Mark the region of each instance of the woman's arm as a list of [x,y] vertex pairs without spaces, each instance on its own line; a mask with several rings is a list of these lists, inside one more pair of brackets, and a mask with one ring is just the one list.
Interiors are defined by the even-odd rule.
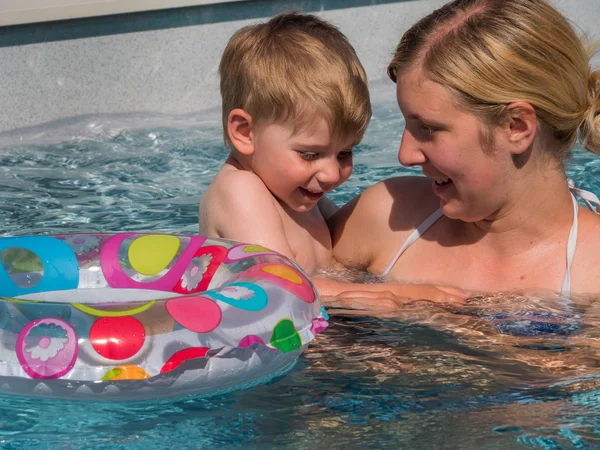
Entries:
[[[432,195],[430,181],[423,177],[400,177],[378,183],[366,190],[339,210],[328,222],[332,236],[334,258],[345,267],[374,272],[374,268],[386,265],[392,258],[406,237],[427,217],[439,206],[439,200]],[[452,302],[461,301],[469,295],[458,288],[425,284],[391,283],[361,284],[341,283],[335,280],[313,278],[323,298],[324,303],[357,302],[367,303],[381,300],[390,305],[401,304],[408,299],[425,299],[438,302]],[[390,302],[390,298],[395,298],[398,302]]]
[[326,197],[324,197],[318,202],[317,206],[322,215],[325,220],[329,220],[340,208],[333,201]]

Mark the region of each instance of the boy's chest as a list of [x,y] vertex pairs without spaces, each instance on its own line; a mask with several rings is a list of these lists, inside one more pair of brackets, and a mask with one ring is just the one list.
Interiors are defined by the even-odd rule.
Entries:
[[322,216],[316,209],[309,212],[295,213],[297,214],[284,212],[282,219],[285,233],[289,244],[295,256],[295,261],[309,273],[313,272],[318,267],[325,267],[330,266],[333,260],[331,239],[329,230]]

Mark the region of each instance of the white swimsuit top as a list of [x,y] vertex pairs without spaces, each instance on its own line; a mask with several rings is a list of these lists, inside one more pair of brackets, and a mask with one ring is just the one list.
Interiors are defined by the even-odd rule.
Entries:
[[[567,245],[566,266],[566,272],[563,280],[562,289],[562,296],[567,298],[570,294],[571,279],[570,277],[571,267],[575,252],[577,242],[578,228],[578,203],[574,195],[579,196],[590,209],[595,212],[593,204],[600,205],[600,199],[593,193],[577,188],[572,180],[569,179],[568,182],[573,204],[574,213],[573,214],[573,223],[570,232]],[[403,253],[427,231],[443,214],[440,208],[432,214],[412,232],[384,271],[381,276],[387,276],[392,268]]]

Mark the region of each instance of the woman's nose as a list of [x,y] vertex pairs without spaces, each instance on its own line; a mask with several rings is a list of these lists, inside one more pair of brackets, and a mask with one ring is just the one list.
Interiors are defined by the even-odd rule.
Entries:
[[418,165],[422,165],[427,162],[427,158],[421,149],[421,143],[413,137],[409,131],[405,130],[402,137],[398,155],[399,162],[404,166],[408,167]]

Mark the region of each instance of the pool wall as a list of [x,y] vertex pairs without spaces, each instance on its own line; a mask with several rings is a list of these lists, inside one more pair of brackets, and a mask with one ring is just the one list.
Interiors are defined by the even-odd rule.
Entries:
[[[349,37],[366,69],[371,83],[385,83],[385,69],[397,41],[404,30],[420,17],[442,4],[445,0],[356,0],[254,1],[250,0],[197,5],[158,10],[13,25],[0,27],[0,137],[18,138],[39,125],[85,115],[139,113],[188,114],[192,113],[217,114],[219,103],[217,67],[222,50],[232,33],[242,26],[261,20],[275,13],[293,8],[316,13],[333,22]],[[555,4],[583,31],[588,32],[592,38],[600,39],[600,11],[597,0],[554,0]]]

